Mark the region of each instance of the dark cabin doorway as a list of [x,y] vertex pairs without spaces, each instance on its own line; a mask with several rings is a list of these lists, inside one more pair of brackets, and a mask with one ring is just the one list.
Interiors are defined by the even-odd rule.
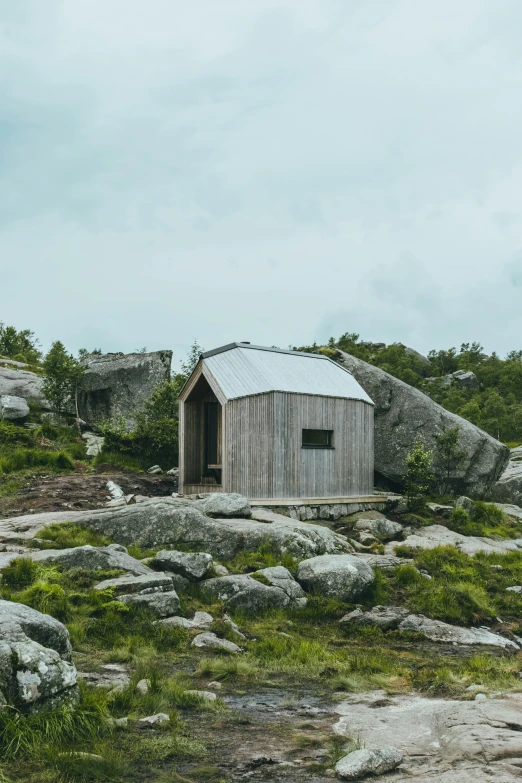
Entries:
[[204,402],[204,476],[211,476],[217,478],[216,472],[221,470],[221,465],[218,465],[218,429],[219,403],[215,402]]

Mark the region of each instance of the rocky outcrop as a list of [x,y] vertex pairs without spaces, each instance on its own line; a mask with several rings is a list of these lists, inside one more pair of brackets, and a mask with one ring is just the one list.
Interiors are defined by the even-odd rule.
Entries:
[[491,554],[504,554],[522,549],[522,539],[509,539],[495,540],[485,537],[465,536],[450,530],[442,525],[432,525],[417,530],[402,541],[389,542],[385,547],[386,553],[394,555],[396,547],[401,546],[424,549],[431,549],[441,546],[453,546],[468,555],[473,556],[478,552],[483,552]]
[[0,420],[5,420],[17,422],[20,422],[27,418],[30,412],[29,407],[24,398],[10,395],[2,395],[0,398]]
[[210,493],[206,497],[197,499],[193,505],[207,516],[215,518],[236,518],[247,518],[251,516],[252,510],[246,497],[236,493]]
[[75,694],[76,670],[71,661],[72,652],[68,632],[62,623],[27,606],[0,599],[0,706],[7,703],[19,708],[47,705],[52,706]]
[[364,531],[369,533],[379,539],[384,541],[393,539],[402,534],[403,527],[400,523],[389,520],[383,517],[380,517],[372,519],[359,519],[354,527],[354,531]]
[[127,605],[133,605],[147,609],[158,617],[163,618],[175,615],[180,610],[180,603],[179,598],[175,590],[170,590],[165,592],[160,591],[151,593],[145,592],[140,592],[136,594],[127,594],[119,596],[118,600]]
[[384,630],[395,630],[408,631],[421,634],[432,641],[467,646],[480,645],[515,650],[519,649],[518,644],[498,634],[492,633],[487,627],[473,628],[464,628],[455,626],[423,616],[410,613],[407,608],[390,606],[377,606],[367,612],[357,609],[342,618],[340,622],[362,626],[376,626]]
[[506,504],[514,504],[518,506],[522,505],[522,447],[518,447],[510,451],[510,459],[504,471],[497,482],[495,482],[491,488],[489,497],[493,501]]
[[275,553],[287,552],[298,558],[308,558],[318,554],[348,551],[349,547],[345,538],[335,534],[326,527],[298,521],[282,515],[270,514],[271,521],[263,522],[247,519],[210,519],[193,506],[193,501],[182,498],[163,498],[147,500],[138,504],[120,507],[74,512],[70,511],[28,515],[0,521],[0,542],[22,541],[35,536],[44,527],[55,523],[70,522],[93,529],[124,545],[137,544],[144,547],[153,548],[164,546],[180,547],[189,551],[210,553],[214,558],[228,560],[241,551],[257,551],[262,544],[268,542]]
[[213,559],[211,555],[207,553],[191,553],[179,552],[175,550],[162,550],[155,555],[150,564],[158,570],[163,571],[172,572],[182,576],[191,581],[196,581],[202,579],[206,576],[212,567],[213,563]]
[[405,756],[402,765],[392,773],[385,773],[377,779],[380,783],[489,783],[516,783],[520,782],[522,747],[522,695],[516,694],[500,698],[466,701],[453,699],[427,698],[416,694],[394,695],[380,691],[364,694],[358,693],[340,702],[335,708],[340,718],[334,726],[335,733],[341,737],[351,738],[356,737],[365,748],[395,747]]
[[418,438],[429,448],[435,448],[434,436],[458,425],[460,429],[459,447],[466,452],[466,457],[455,479],[455,488],[470,494],[483,494],[499,479],[509,459],[509,449],[469,422],[447,411],[424,394],[380,369],[341,351],[340,362],[350,371],[375,403],[375,470],[389,479],[400,484],[405,474],[407,456]]
[[0,367],[0,396],[11,396],[23,398],[25,401],[37,404],[40,408],[50,410],[50,405],[45,399],[43,392],[43,377],[37,375],[29,371],[20,369]]
[[150,574],[134,576],[132,575],[126,575],[104,580],[93,587],[96,590],[102,590],[111,589],[116,596],[127,594],[140,593],[144,591],[148,594],[155,592],[171,591],[173,587],[173,583],[171,578],[168,574],[151,572]]
[[88,545],[67,549],[56,550],[52,549],[29,553],[29,557],[36,562],[55,564],[67,569],[107,570],[112,569],[122,569],[135,575],[153,573],[152,569],[129,555],[124,547],[118,544],[112,544],[106,547],[98,548]]
[[362,560],[353,555],[322,555],[301,562],[298,567],[296,578],[306,591],[323,596],[335,597],[348,602],[352,601],[360,596],[374,582],[374,574],[372,568]]
[[80,417],[91,425],[101,424],[104,420],[122,417],[130,431],[135,424],[135,415],[149,397],[156,386],[165,380],[169,380],[172,356],[171,350],[147,353],[91,355],[84,360],[85,371],[82,381],[82,387],[78,398]]
[[301,587],[293,578],[286,568],[279,566],[260,570],[250,575],[233,575],[207,580],[203,585],[206,592],[224,602],[227,609],[235,611],[240,610],[253,614],[271,608],[278,609],[303,607],[306,603],[306,597]]

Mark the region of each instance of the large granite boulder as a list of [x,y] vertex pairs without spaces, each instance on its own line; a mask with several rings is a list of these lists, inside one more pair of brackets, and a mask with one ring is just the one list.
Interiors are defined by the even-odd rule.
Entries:
[[17,422],[22,421],[27,418],[30,412],[29,407],[24,398],[11,395],[2,395],[0,398],[0,420],[5,420]]
[[7,703],[19,708],[28,708],[34,705],[41,706],[45,704],[52,706],[75,693],[76,677],[76,670],[71,661],[72,653],[68,631],[60,622],[27,606],[0,599],[0,707]]
[[203,583],[204,590],[223,602],[228,610],[235,611],[244,611],[252,614],[269,609],[299,608],[305,605],[307,600],[304,591],[284,567],[280,566],[261,570],[252,574],[232,575],[211,579]]
[[458,425],[460,429],[459,447],[466,452],[466,457],[455,479],[455,489],[471,494],[484,494],[499,479],[508,462],[509,449],[476,426],[456,415],[447,411],[421,392],[380,369],[344,352],[340,352],[340,363],[349,370],[375,403],[375,470],[394,482],[401,483],[406,472],[406,460],[416,440],[420,439],[430,450],[436,446],[434,436]]
[[354,555],[321,555],[301,562],[298,567],[296,578],[306,591],[323,596],[334,597],[346,602],[350,602],[359,597],[374,581],[374,572],[368,564]]
[[85,370],[82,380],[82,386],[78,398],[80,418],[92,425],[100,424],[105,420],[123,417],[129,430],[135,426],[135,415],[149,397],[156,386],[166,380],[170,380],[172,351],[158,351],[149,353],[135,353],[131,354],[113,353],[102,355],[90,355],[84,360]]
[[498,480],[492,485],[489,497],[493,501],[506,504],[522,505],[522,447],[518,447],[510,451],[510,459],[504,471]]
[[35,536],[42,528],[51,524],[69,522],[93,529],[124,545],[137,544],[145,548],[169,547],[210,554],[218,560],[228,560],[241,551],[257,551],[259,547],[268,542],[275,554],[288,553],[297,558],[309,558],[319,554],[349,551],[350,547],[345,538],[322,526],[298,521],[282,515],[270,514],[270,521],[264,522],[248,519],[212,519],[203,515],[190,500],[182,498],[154,498],[135,505],[83,511],[69,511],[27,515],[0,521],[0,543],[19,542]]
[[0,367],[0,396],[12,396],[22,398],[28,402],[36,403],[41,408],[48,410],[50,409],[50,405],[45,399],[43,392],[43,377],[39,376],[32,372],[12,367]]

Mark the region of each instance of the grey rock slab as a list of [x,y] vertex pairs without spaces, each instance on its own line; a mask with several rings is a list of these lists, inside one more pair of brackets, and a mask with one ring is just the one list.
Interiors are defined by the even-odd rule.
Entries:
[[191,581],[196,581],[202,579],[211,569],[213,565],[213,556],[207,553],[191,553],[181,552],[174,550],[162,550],[155,555],[150,564],[161,571],[174,572],[186,578]]
[[87,545],[78,547],[58,550],[51,549],[33,552],[29,555],[33,561],[43,563],[53,563],[67,569],[73,569],[78,568],[92,570],[122,569],[134,575],[141,575],[154,574],[153,570],[146,565],[132,557],[119,545],[112,545],[98,548]]
[[511,592],[518,594],[522,594],[522,586],[518,585],[516,586],[514,586],[506,588],[506,591]]
[[[305,594],[286,569],[280,566],[277,574],[265,575],[265,571],[272,571],[276,569],[264,569],[257,574],[262,575],[263,582],[257,580],[254,575],[233,575],[215,578],[205,581],[203,586],[206,592],[224,602],[227,609],[236,611],[241,610],[254,613],[270,608],[283,608],[303,606],[306,601]],[[264,584],[265,580],[271,584]]]
[[56,704],[69,697],[74,691],[77,679],[75,666],[71,662],[71,646],[67,629],[58,621],[27,606],[0,599],[0,701],[18,707],[28,707],[46,702]]
[[212,617],[209,613],[201,611],[197,611],[192,619],[188,619],[180,616],[172,616],[157,622],[163,625],[174,627],[182,627],[188,630],[197,629],[205,629],[209,628],[213,621]]
[[155,498],[123,507],[80,511],[52,512],[12,518],[0,521],[0,542],[11,541],[23,541],[33,537],[46,525],[69,522],[90,528],[109,536],[112,540],[125,545],[133,544],[153,548],[164,546],[181,547],[192,552],[206,552],[218,559],[230,559],[240,551],[256,551],[268,540],[274,552],[279,553],[288,552],[297,558],[310,557],[319,554],[348,551],[349,547],[345,538],[334,533],[326,527],[298,521],[282,515],[270,524],[248,519],[212,519],[203,515],[194,505],[194,501],[183,498]]
[[427,698],[414,694],[391,696],[381,691],[371,693],[354,695],[337,704],[334,709],[340,716],[333,730],[341,737],[357,737],[366,748],[396,747],[404,756],[402,765],[392,773],[383,773],[379,780],[383,783],[482,783],[518,783],[521,775],[522,741],[522,694],[480,701],[461,701],[449,699]]
[[0,396],[11,396],[20,397],[29,402],[35,403],[41,408],[49,410],[50,406],[45,399],[43,392],[43,384],[44,378],[26,370],[20,369],[0,367]]
[[410,611],[402,607],[384,606],[376,606],[370,611],[364,612],[360,609],[356,609],[343,617],[340,621],[342,623],[352,624],[362,626],[377,626],[384,630],[393,630],[398,628],[400,623],[409,616]]
[[214,633],[208,632],[197,635],[192,641],[192,646],[199,648],[206,648],[223,650],[227,652],[235,654],[243,652],[243,649],[231,641],[217,637]]
[[505,514],[516,519],[518,521],[522,521],[522,507],[512,504],[508,504],[496,503],[497,507]]
[[80,417],[91,425],[101,425],[105,420],[123,418],[129,431],[133,428],[136,422],[135,417],[158,384],[170,379],[172,351],[158,351],[147,353],[91,355],[83,361],[85,369],[78,396]]
[[466,457],[458,471],[455,483],[462,491],[477,494],[487,491],[501,476],[509,460],[509,450],[502,444],[469,422],[443,408],[426,395],[382,370],[341,351],[340,363],[351,372],[375,403],[375,468],[380,473],[393,481],[400,482],[406,473],[406,460],[416,440],[420,438],[427,448],[435,448],[435,436],[457,425],[460,427],[459,447],[465,451]]
[[381,775],[397,768],[403,762],[403,753],[394,747],[381,747],[375,750],[363,749],[353,751],[338,761],[335,767],[335,771],[341,779],[350,780],[357,780],[372,775]]
[[171,577],[165,573],[152,572],[144,575],[125,575],[105,580],[94,586],[94,590],[103,590],[111,588],[116,595],[139,593],[147,594],[172,590],[173,584]]
[[400,523],[389,520],[385,518],[376,518],[374,519],[362,519],[358,520],[353,528],[357,531],[366,532],[371,534],[381,540],[390,540],[395,538],[402,533],[403,527]]
[[247,498],[237,493],[210,493],[205,498],[196,500],[195,504],[206,516],[222,518],[225,517],[243,517],[248,518],[251,514],[251,508]]
[[354,556],[364,562],[372,568],[379,568],[383,570],[392,570],[405,562],[405,560],[392,555],[367,553],[362,552],[358,553],[354,553]]
[[351,601],[360,596],[374,582],[374,573],[370,566],[354,555],[323,555],[300,562],[298,566],[296,579],[306,591],[315,593],[319,595],[335,597],[345,601]]
[[522,539],[513,539],[495,540],[484,537],[466,536],[456,533],[441,525],[432,525],[420,529],[408,536],[402,541],[389,542],[385,547],[385,553],[394,554],[396,546],[406,546],[423,549],[430,549],[442,546],[453,546],[464,553],[472,556],[479,552],[494,554],[504,554],[522,549]]
[[511,458],[499,479],[492,487],[489,496],[490,499],[498,503],[522,505],[522,463],[519,459],[513,460]]
[[127,605],[134,605],[147,609],[152,612],[157,616],[162,618],[174,615],[180,610],[180,603],[178,594],[173,590],[162,592],[126,594],[118,596],[118,600]]
[[25,398],[9,395],[2,395],[0,398],[0,420],[12,421],[15,422],[22,421],[29,416],[30,410]]
[[454,643],[458,645],[480,645],[518,650],[520,646],[509,639],[482,628],[464,628],[450,625],[440,621],[430,619],[420,615],[410,614],[398,626],[399,630],[411,631],[422,634],[432,641],[439,642]]
[[435,514],[444,518],[449,518],[454,510],[454,507],[450,505],[443,505],[435,503],[428,503],[428,508]]

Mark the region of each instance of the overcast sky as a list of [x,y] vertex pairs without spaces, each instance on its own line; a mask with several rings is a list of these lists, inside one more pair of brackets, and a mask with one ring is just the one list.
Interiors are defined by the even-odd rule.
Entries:
[[176,363],[195,337],[207,349],[238,339],[287,347],[355,330],[365,339],[407,343],[422,351],[479,339],[490,352],[522,347],[522,2],[513,0],[0,0],[0,320],[35,331],[45,347],[61,338],[71,350],[100,347],[103,351],[173,348]]

